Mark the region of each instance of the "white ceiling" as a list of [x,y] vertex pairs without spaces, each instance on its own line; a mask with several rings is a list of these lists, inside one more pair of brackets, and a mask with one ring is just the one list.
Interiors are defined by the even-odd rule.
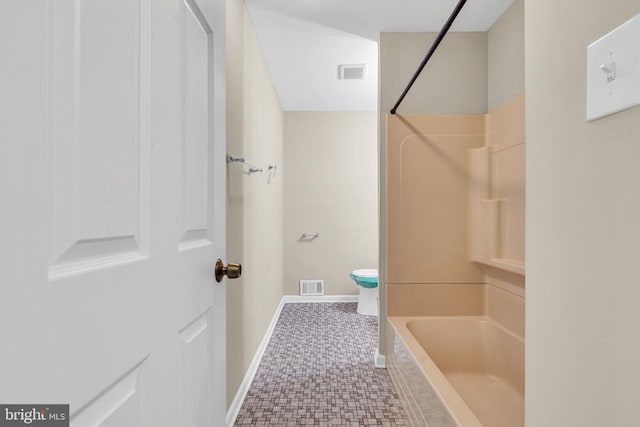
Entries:
[[[251,20],[284,111],[375,111],[377,107],[378,52],[377,41],[379,32],[439,32],[458,0],[245,0]],[[468,0],[450,31],[487,31],[514,0]],[[337,80],[337,66],[341,64],[355,64],[366,63],[367,69],[365,80]],[[417,65],[421,58],[416,58]]]

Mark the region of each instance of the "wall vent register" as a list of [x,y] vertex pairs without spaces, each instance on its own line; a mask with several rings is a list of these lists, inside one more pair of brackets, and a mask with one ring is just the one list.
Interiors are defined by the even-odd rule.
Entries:
[[320,296],[324,295],[324,280],[300,280],[300,296]]

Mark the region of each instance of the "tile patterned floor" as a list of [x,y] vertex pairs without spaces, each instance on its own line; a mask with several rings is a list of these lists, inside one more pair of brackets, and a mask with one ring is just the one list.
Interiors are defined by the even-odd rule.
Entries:
[[399,399],[393,388],[386,370],[374,368],[373,359],[377,343],[378,318],[356,314],[356,303],[296,303],[285,304],[255,377],[236,420],[235,426],[407,426]]

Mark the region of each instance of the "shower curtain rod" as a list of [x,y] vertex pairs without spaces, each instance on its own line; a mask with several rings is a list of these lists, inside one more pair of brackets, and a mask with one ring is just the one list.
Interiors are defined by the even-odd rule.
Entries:
[[450,16],[438,34],[432,45],[429,49],[421,63],[396,103],[390,111],[390,114],[395,115],[397,109],[409,91],[427,63],[438,47],[440,43],[449,30],[457,16],[465,4],[467,0],[460,0],[452,12]]

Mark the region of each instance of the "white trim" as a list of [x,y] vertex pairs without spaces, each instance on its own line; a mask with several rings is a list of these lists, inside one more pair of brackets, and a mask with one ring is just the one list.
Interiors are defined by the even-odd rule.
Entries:
[[339,302],[358,302],[358,295],[335,295],[313,296],[286,295],[285,295],[282,299],[282,303],[303,303],[318,302],[322,303]]
[[376,352],[374,358],[374,363],[376,368],[380,368],[385,369],[386,367],[386,356],[381,354],[377,351]]
[[[233,427],[244,400],[245,399],[263,356],[270,339],[275,329],[276,324],[279,317],[285,304],[289,303],[328,302],[358,302],[358,295],[336,295],[314,296],[306,296],[286,295],[282,297],[272,319],[244,377],[228,410],[226,420],[227,427]],[[377,365],[377,355],[376,358],[376,366],[381,367]]]
[[249,390],[270,339],[274,331],[275,327],[285,303],[286,303],[283,296],[277,308],[261,342],[250,364],[231,404],[227,412],[226,423],[228,427],[233,427],[240,410],[243,402]]

